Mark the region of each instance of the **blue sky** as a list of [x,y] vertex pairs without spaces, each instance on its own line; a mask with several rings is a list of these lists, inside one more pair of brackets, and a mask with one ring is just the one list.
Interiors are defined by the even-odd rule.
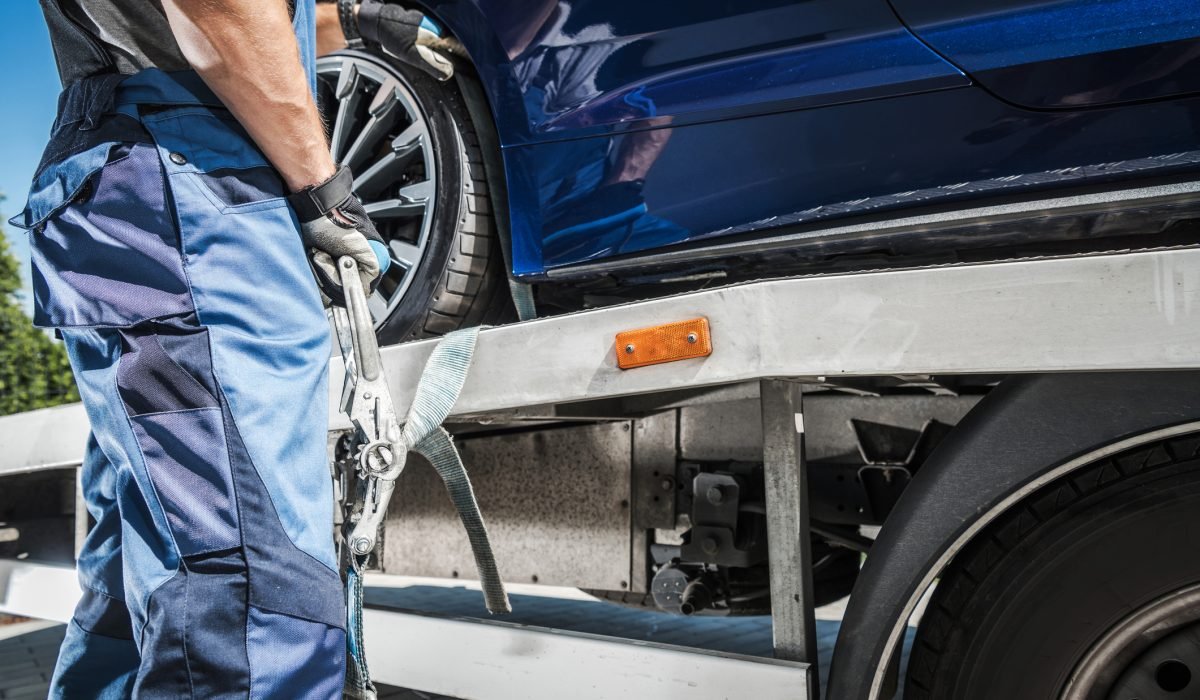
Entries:
[[[4,97],[0,112],[0,190],[7,198],[0,202],[0,212],[5,220],[20,209],[55,115],[57,96],[60,86],[51,48],[38,3],[31,0],[2,0],[0,4],[0,92]],[[29,276],[27,263],[28,247],[24,233],[5,224],[4,229],[22,263],[27,286]]]

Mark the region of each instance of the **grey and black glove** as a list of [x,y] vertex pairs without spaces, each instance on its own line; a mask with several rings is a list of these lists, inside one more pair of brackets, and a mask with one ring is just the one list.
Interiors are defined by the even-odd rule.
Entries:
[[445,80],[452,77],[454,68],[451,55],[466,53],[455,39],[443,36],[441,28],[421,12],[378,0],[364,0],[359,5],[357,16],[357,27],[362,38],[380,46],[386,52],[407,63],[423,70],[439,80]]
[[349,169],[342,165],[327,181],[302,189],[288,197],[300,223],[302,240],[309,253],[310,260],[318,285],[327,304],[347,305],[336,264],[341,257],[349,255],[357,262],[364,293],[371,295],[390,262],[386,245],[352,189],[353,177]]

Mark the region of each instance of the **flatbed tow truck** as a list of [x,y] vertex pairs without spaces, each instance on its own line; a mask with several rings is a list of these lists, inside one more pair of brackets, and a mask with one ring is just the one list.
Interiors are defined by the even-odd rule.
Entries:
[[[472,367],[446,425],[455,436],[489,524],[501,573],[507,581],[575,586],[624,605],[653,605],[676,614],[771,614],[775,658],[757,658],[515,625],[369,608],[365,614],[368,659],[376,679],[434,693],[476,698],[886,698],[906,681],[897,655],[910,614],[936,584],[936,613],[926,613],[908,681],[949,658],[937,643],[940,624],[952,646],[955,621],[971,620],[970,603],[956,603],[965,576],[984,589],[992,561],[1018,591],[1038,597],[1126,594],[1103,576],[1073,590],[1073,579],[1042,580],[1017,564],[1078,549],[1137,498],[1102,499],[1112,485],[1157,474],[1183,494],[1196,484],[1187,465],[1200,459],[1200,248],[1181,247],[762,280],[488,328],[480,333]],[[71,495],[89,427],[81,407],[72,405],[0,418],[0,505],[9,532],[0,563],[0,612],[66,621],[77,594],[69,544],[87,532],[87,515]],[[1154,617],[1159,631],[1197,630],[1194,565],[1175,580],[1148,569],[1156,596],[1128,599],[1089,640],[1060,697],[1097,697],[1096,688],[1129,688],[1145,672],[1166,688],[1157,649],[1171,640],[1137,626]],[[402,476],[373,566],[385,573],[470,578],[470,552],[428,469],[414,464]],[[403,415],[437,339],[384,347],[384,364],[399,414]],[[826,689],[817,688],[814,607],[850,593]],[[1145,539],[1147,555],[1168,551],[1187,561],[1200,531],[1200,510],[1190,519]],[[331,394],[331,458],[337,463],[339,438],[349,427]],[[1161,653],[1200,674],[1199,649]],[[1077,518],[1035,544],[1027,540],[1067,516]],[[967,655],[996,649],[977,637]]]

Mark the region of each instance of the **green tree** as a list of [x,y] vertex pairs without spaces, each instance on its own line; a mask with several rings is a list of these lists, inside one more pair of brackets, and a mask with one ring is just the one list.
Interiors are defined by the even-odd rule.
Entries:
[[22,287],[19,263],[12,252],[5,233],[0,228],[0,416],[79,400],[64,348],[41,330],[34,327],[28,315],[23,311],[19,294]]

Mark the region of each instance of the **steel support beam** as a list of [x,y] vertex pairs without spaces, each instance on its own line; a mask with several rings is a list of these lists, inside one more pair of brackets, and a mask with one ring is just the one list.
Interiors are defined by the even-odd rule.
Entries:
[[[479,414],[511,412],[527,408],[783,377],[808,377],[1200,369],[1200,248],[1182,249],[802,277],[754,282],[490,328],[480,333],[475,360],[451,416],[461,422]],[[73,405],[0,418],[0,474],[78,465],[86,442],[88,422],[81,406]],[[615,366],[616,332],[699,316],[710,320],[713,355],[624,371]],[[430,339],[383,348],[383,359],[398,412],[406,412],[424,366],[437,341]],[[331,429],[349,425],[336,411],[340,384],[335,382],[331,394]],[[334,359],[333,376],[341,376],[340,360]]]
[[[804,456],[804,439],[801,386],[793,381],[769,379],[760,382],[760,399],[762,412],[765,496],[768,536],[768,555],[773,639],[776,658],[816,665],[817,642],[815,624],[809,528],[808,487]],[[810,697],[818,698],[817,676],[810,673],[808,691]]]

